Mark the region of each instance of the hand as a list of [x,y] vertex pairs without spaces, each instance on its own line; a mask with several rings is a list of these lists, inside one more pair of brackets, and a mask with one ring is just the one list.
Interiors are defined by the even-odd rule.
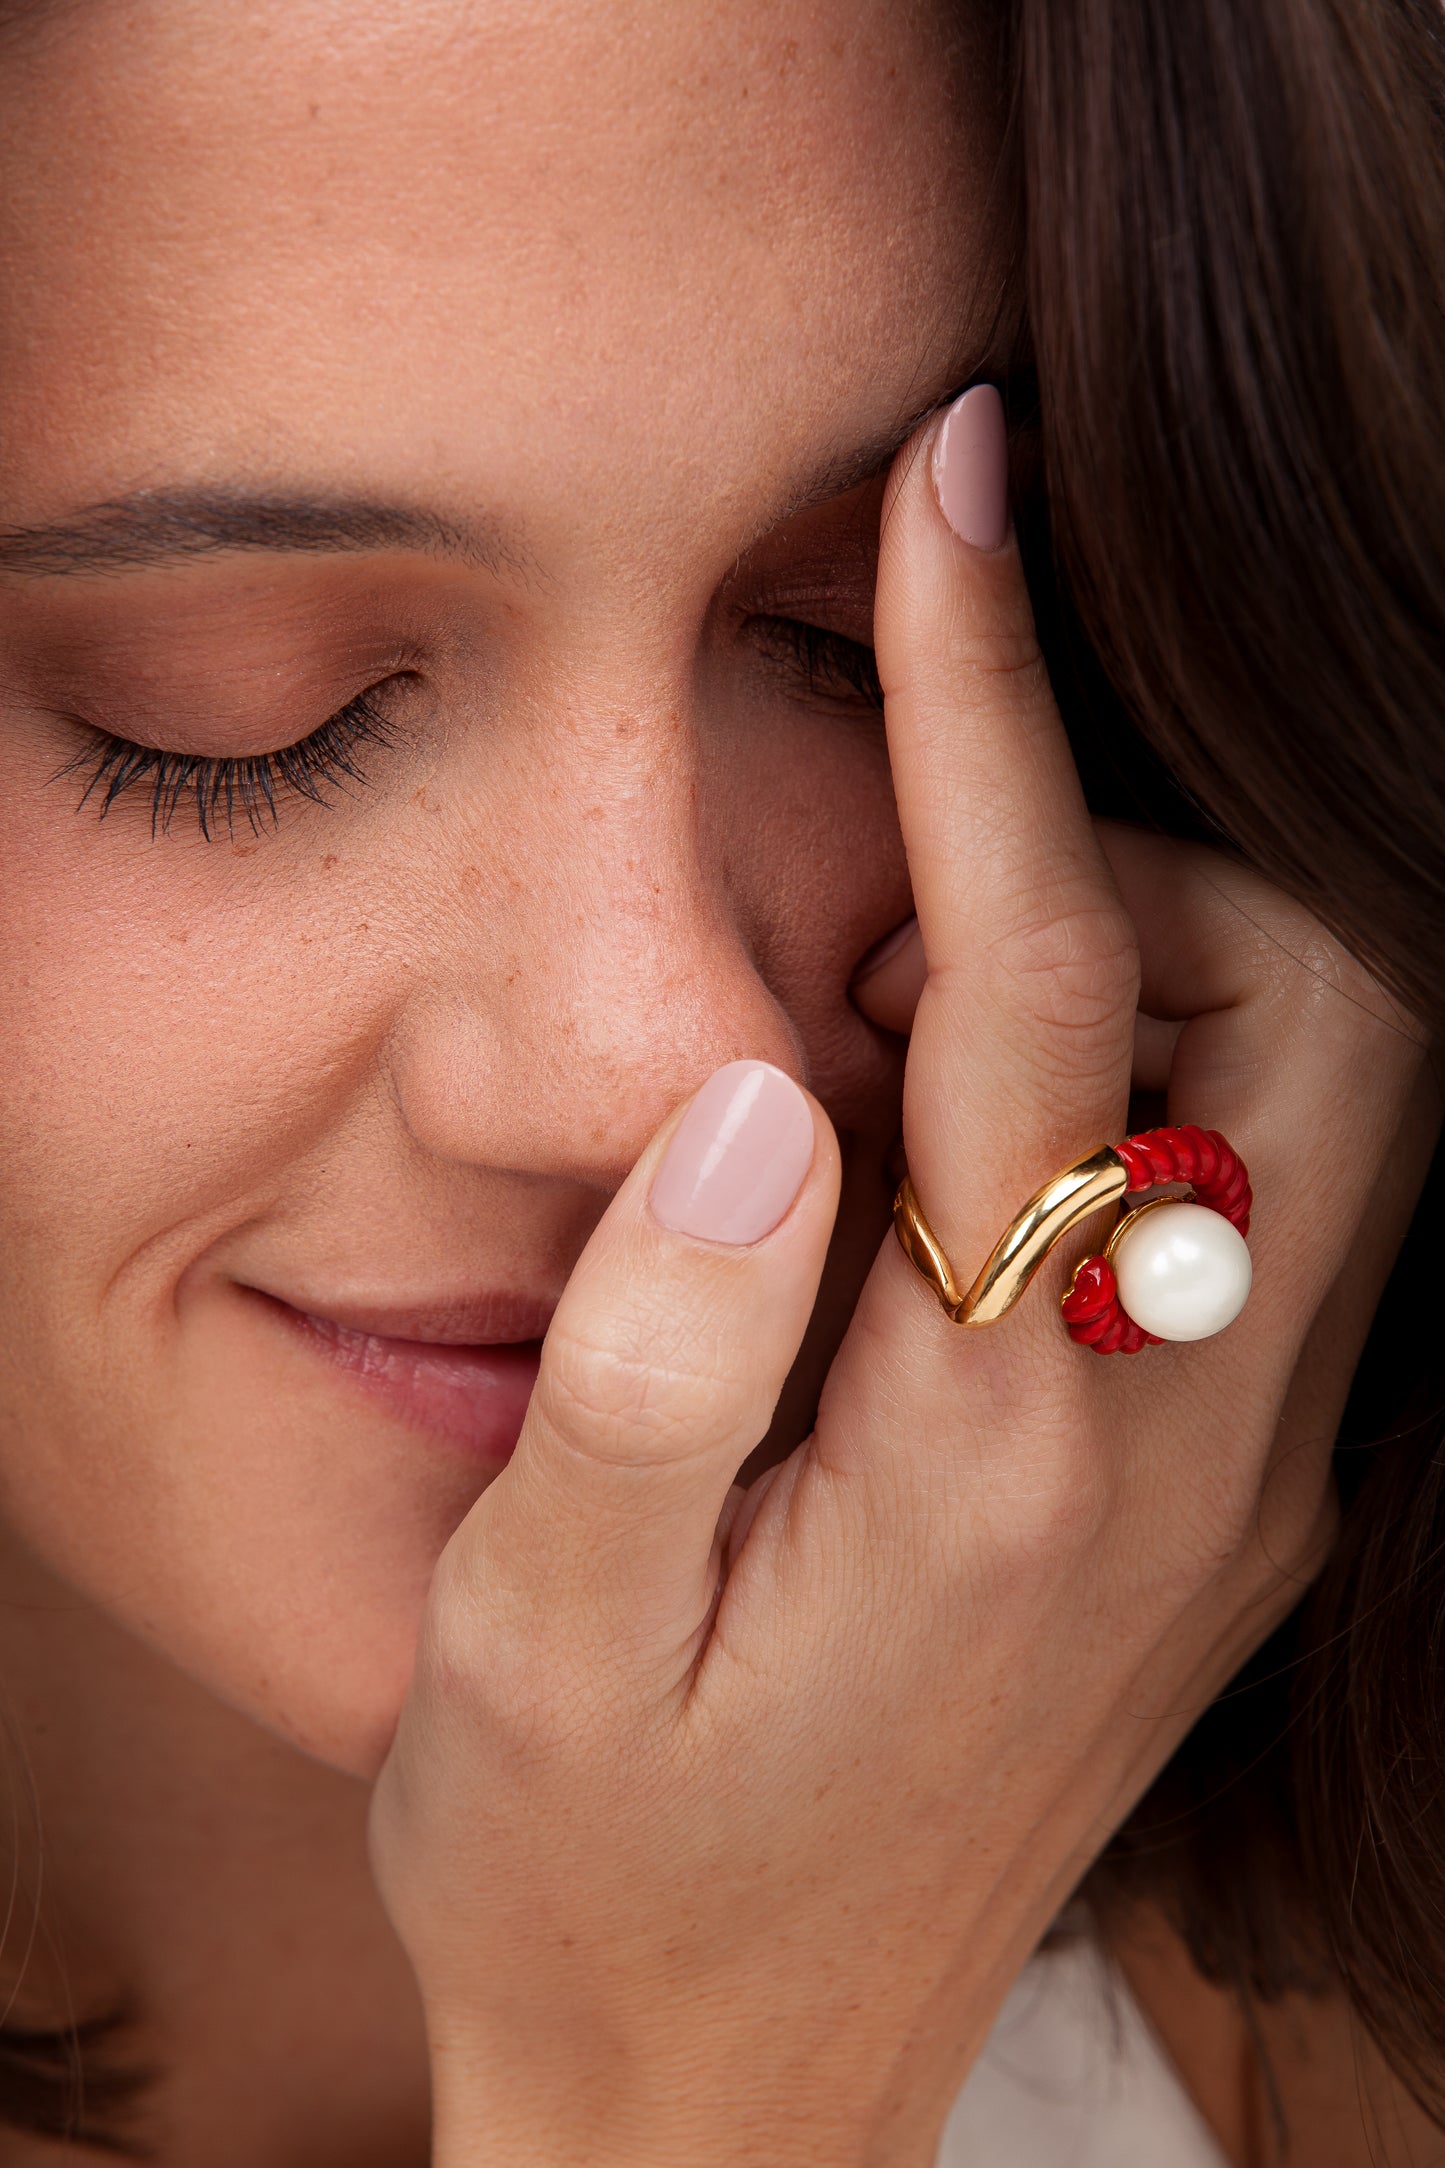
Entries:
[[[1054,1259],[1008,1319],[975,1332],[949,1324],[889,1236],[828,1379],[814,1436],[743,1494],[732,1479],[761,1436],[814,1299],[837,1192],[837,1150],[823,1111],[774,1070],[752,1075],[757,1101],[730,1148],[718,1131],[719,1096],[742,1118],[729,1072],[664,1128],[619,1192],[567,1285],[517,1454],[453,1536],[435,1572],[412,1688],[373,1800],[372,1854],[380,1891],[414,1964],[431,2029],[439,2164],[922,2163],[1010,1982],[1060,1902],[1209,1698],[1294,1601],[1330,1537],[1329,1438],[1428,1149],[1418,1049],[1372,983],[1295,907],[1219,856],[1090,824],[1036,645],[1017,549],[1003,522],[1001,417],[979,392],[900,456],[885,508],[876,625],[892,758],[927,967],[907,1062],[904,1140],[918,1196],[965,1279],[1037,1184],[1087,1148],[1123,1135],[1137,1010],[1162,1021],[1171,1117],[1222,1129],[1248,1159],[1256,1193],[1253,1296],[1216,1340],[1098,1358],[1068,1340],[1057,1313],[1066,1264]],[[723,1171],[699,1170],[700,1128]]]

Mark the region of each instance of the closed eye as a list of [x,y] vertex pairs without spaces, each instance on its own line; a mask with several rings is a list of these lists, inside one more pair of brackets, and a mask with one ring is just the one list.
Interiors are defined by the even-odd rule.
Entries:
[[881,713],[885,702],[872,647],[834,631],[790,618],[755,613],[744,620],[743,632],[750,642],[795,674],[811,697],[835,700]]
[[254,834],[276,826],[284,799],[297,796],[319,805],[331,804],[330,792],[364,784],[366,777],[359,755],[362,746],[388,746],[396,732],[377,697],[411,673],[396,673],[361,692],[303,739],[278,749],[254,755],[218,756],[173,752],[136,743],[107,731],[93,730],[90,742],[65,763],[51,780],[73,775],[87,778],[76,809],[97,800],[101,820],[125,796],[139,789],[149,795],[151,834],[167,832],[182,805],[193,805],[202,836],[212,841],[218,833],[232,834],[242,818]]

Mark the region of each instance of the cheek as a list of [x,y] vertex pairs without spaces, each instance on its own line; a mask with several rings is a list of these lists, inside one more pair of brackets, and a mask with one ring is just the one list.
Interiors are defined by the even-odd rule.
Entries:
[[[143,819],[96,823],[64,802],[0,790],[0,994],[10,1026],[0,1043],[0,1483],[5,1519],[50,1569],[223,1698],[337,1766],[373,1774],[406,1686],[421,1608],[435,1559],[485,1482],[474,1468],[425,1460],[387,1425],[339,1408],[328,1387],[257,1334],[220,1277],[186,1271],[229,1237],[284,1226],[295,1211],[326,1242],[336,1241],[335,1175],[347,1195],[368,1165],[405,1165],[393,1127],[358,1148],[360,1110],[372,1106],[378,1059],[415,989],[422,956],[443,954],[419,894],[474,900],[423,807],[391,840],[348,830],[336,861],[316,838],[202,846],[180,835],[152,843]],[[718,905],[802,1039],[815,1089],[860,1159],[883,1156],[895,1122],[899,1053],[863,1022],[846,998],[855,959],[910,908],[882,735],[866,726],[777,713],[728,731],[700,766],[695,834]],[[540,1044],[558,1039],[544,973],[527,1025]],[[537,863],[555,861],[559,839],[526,831]]]
[[0,819],[0,932],[9,1030],[0,1049],[0,1117],[8,1257],[17,1244],[31,1251],[41,1282],[113,1283],[138,1255],[186,1228],[188,1241],[215,1211],[235,1212],[238,1187],[259,1193],[328,1113],[328,1079],[336,1096],[374,1047],[361,1044],[354,973],[337,971],[338,927],[321,912],[279,899],[270,880],[248,879],[247,857],[267,844],[218,844],[203,852],[178,838],[151,842],[140,821],[113,818],[106,828],[67,811]]
[[[344,1542],[328,1557],[325,1501],[343,1521],[364,1505],[334,1435],[306,1400],[306,1380],[266,1375],[267,1359],[217,1304],[177,1308],[177,1279],[217,1235],[269,1211],[297,1154],[331,1120],[374,1055],[388,989],[343,899],[279,902],[285,860],[210,852],[112,820],[100,834],[85,816],[33,807],[0,812],[0,990],[9,1027],[0,1039],[0,1486],[6,1521],[49,1568],[232,1702],[342,1765],[366,1768],[403,1689],[414,1623],[430,1564],[459,1515],[457,1498],[419,1498],[396,1478],[388,1537],[358,1569]],[[326,1661],[297,1681],[295,1648],[308,1631]]]

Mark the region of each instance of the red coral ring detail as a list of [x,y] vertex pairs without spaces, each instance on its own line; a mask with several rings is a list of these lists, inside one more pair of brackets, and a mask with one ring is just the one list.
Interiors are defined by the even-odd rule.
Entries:
[[[1246,1236],[1253,1200],[1246,1165],[1221,1134],[1188,1124],[1138,1133],[1113,1148],[1129,1174],[1126,1194],[1174,1181],[1189,1184],[1193,1200],[1220,1213]],[[1099,1353],[1133,1353],[1160,1341],[1129,1318],[1119,1301],[1115,1273],[1108,1257],[1097,1255],[1086,1258],[1078,1267],[1060,1306],[1071,1338]]]

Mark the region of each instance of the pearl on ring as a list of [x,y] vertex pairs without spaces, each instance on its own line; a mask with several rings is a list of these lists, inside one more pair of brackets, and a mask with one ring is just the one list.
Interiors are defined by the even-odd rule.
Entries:
[[1230,1324],[1243,1308],[1253,1279],[1250,1252],[1242,1235],[1221,1213],[1192,1202],[1162,1201],[1137,1213],[1137,1225],[1126,1224],[1110,1250],[1121,1307],[1145,1331],[1169,1342],[1190,1342],[1211,1336]]

